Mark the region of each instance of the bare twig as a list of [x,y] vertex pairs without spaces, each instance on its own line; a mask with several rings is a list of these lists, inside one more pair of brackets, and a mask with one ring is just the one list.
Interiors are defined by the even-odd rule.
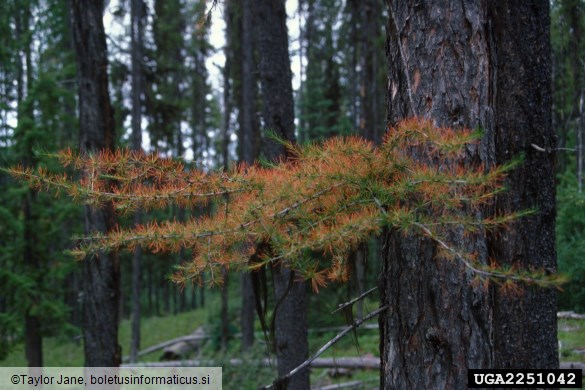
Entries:
[[289,379],[303,369],[310,365],[313,360],[314,360],[338,341],[349,332],[358,327],[364,322],[370,319],[375,317],[384,311],[387,310],[388,306],[383,306],[368,314],[361,319],[356,320],[324,345],[313,355],[298,366],[292,370],[287,374],[277,379],[276,381],[269,385],[259,388],[259,390],[265,390],[274,389],[277,382]]
[[549,153],[550,153],[553,151],[569,151],[574,152],[578,150],[574,148],[563,148],[565,147],[557,148],[544,148],[540,146],[533,143],[531,143],[531,146],[536,150],[540,152]]
[[333,314],[343,309],[348,306],[352,305],[357,302],[361,300],[372,293],[378,289],[378,287],[376,286],[365,292],[359,296],[351,300],[344,303],[338,305],[338,308],[331,313],[332,314]]

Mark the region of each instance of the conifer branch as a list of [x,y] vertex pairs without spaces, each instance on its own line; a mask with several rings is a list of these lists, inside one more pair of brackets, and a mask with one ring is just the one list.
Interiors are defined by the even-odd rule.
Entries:
[[478,263],[474,263],[468,258],[450,246],[444,241],[436,235],[431,232],[427,227],[419,223],[414,224],[423,231],[425,235],[434,241],[464,264],[465,267],[473,273],[491,280],[495,279],[502,279],[508,281],[514,281],[529,284],[538,285],[542,287],[558,287],[559,283],[562,280],[558,278],[546,278],[545,275],[535,275],[507,272],[500,270],[487,268]]
[[502,191],[505,176],[520,160],[486,170],[482,166],[465,164],[465,146],[478,140],[478,132],[434,127],[431,122],[414,118],[400,123],[386,135],[380,147],[357,137],[331,138],[320,144],[289,146],[291,158],[267,168],[257,164],[250,166],[242,165],[228,172],[187,171],[182,163],[158,156],[122,150],[78,155],[67,149],[56,156],[62,164],[86,173],[77,181],[64,174],[52,174],[41,168],[36,171],[22,167],[10,168],[9,173],[33,187],[67,194],[77,201],[96,206],[110,202],[120,212],[167,207],[170,203],[185,207],[210,203],[222,206],[209,216],[184,222],[170,221],[114,230],[106,234],[82,238],[79,247],[72,252],[80,258],[99,250],[132,249],[139,245],[154,251],[176,252],[184,248],[193,252],[193,260],[180,266],[173,279],[179,283],[195,279],[205,270],[214,274],[223,266],[245,266],[259,243],[268,242],[273,251],[257,255],[256,267],[279,262],[310,282],[315,290],[332,280],[347,281],[349,270],[346,259],[351,251],[370,236],[379,233],[383,227],[390,227],[406,233],[421,233],[436,242],[440,255],[461,261],[468,270],[483,280],[506,281],[550,286],[559,284],[560,277],[542,272],[499,268],[474,261],[474,255],[461,252],[446,238],[453,227],[467,234],[490,229],[505,228],[513,221],[535,211],[530,210],[478,218],[478,211]]

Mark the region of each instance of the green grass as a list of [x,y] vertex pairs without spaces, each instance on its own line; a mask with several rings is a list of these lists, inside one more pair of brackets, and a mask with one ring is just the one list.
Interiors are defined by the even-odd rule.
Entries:
[[[200,309],[171,316],[146,318],[141,325],[141,341],[142,349],[173,338],[183,336],[192,332],[206,321],[206,313],[204,309]],[[83,345],[81,341],[77,342],[70,339],[54,338],[44,338],[43,343],[43,357],[45,366],[64,367],[76,367],[84,365],[83,354]],[[0,366],[9,367],[28,366],[24,355],[24,344],[17,344],[5,360],[0,360]],[[119,339],[123,355],[128,353],[130,345],[130,320],[125,320],[120,324],[119,333]],[[141,357],[141,361],[158,361],[160,350]]]
[[585,362],[585,354],[580,354],[574,351],[579,348],[583,348],[585,353],[585,320],[564,319],[560,319],[558,323],[558,330],[559,328],[558,336],[560,344],[560,356],[562,361],[581,362]]
[[[233,367],[223,363],[224,388],[229,389],[233,388],[252,389],[261,384],[269,384],[275,377],[275,367],[261,367],[256,363],[267,354],[259,335],[260,340],[249,355],[241,357],[239,341],[236,337],[231,341],[229,349],[224,353],[218,352],[213,342],[207,342],[201,352],[201,359],[210,359],[221,362],[234,358],[243,358],[245,365]],[[143,349],[170,339],[188,334],[203,324],[207,324],[208,331],[213,332],[213,324],[218,322],[219,297],[215,296],[209,299],[207,308],[163,317],[151,317],[143,320],[141,331]],[[43,345],[45,366],[83,366],[83,344],[70,339],[58,338],[46,338]],[[358,329],[359,342],[357,346],[350,333],[320,357],[378,356],[378,345],[379,339],[377,330]],[[585,362],[585,355],[574,351],[579,348],[585,348],[585,320],[570,320],[560,319],[559,324],[560,357],[562,361]],[[379,382],[379,370],[354,370],[352,376],[335,379],[329,376],[326,369],[311,369],[311,382],[314,387],[357,380],[362,381],[367,388],[376,388]],[[310,354],[315,351],[336,335],[335,331],[320,332],[309,332]],[[0,366],[26,366],[24,355],[24,346],[20,343],[11,352],[6,359],[0,362]],[[123,320],[120,327],[119,338],[125,356],[128,352],[130,340],[130,320]],[[237,323],[237,295],[230,298],[232,322]],[[143,361],[158,361],[161,354],[160,350],[140,358]]]

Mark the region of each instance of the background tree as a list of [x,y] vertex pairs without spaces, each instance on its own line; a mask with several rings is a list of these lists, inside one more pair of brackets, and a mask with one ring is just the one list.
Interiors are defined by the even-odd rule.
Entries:
[[[113,112],[109,97],[107,47],[102,18],[104,3],[100,1],[88,3],[77,0],[72,0],[71,5],[74,43],[77,57],[79,106],[80,140],[80,150],[91,152],[96,150],[113,149],[115,140]],[[121,354],[118,337],[119,274],[120,270],[117,254],[101,252],[83,262],[83,312],[85,365],[95,367],[115,367],[121,363]],[[100,209],[93,209],[86,205],[84,210],[85,230],[86,234],[93,232],[107,232],[115,226],[115,218],[111,206]],[[91,176],[91,172],[84,173]]]
[[[253,19],[256,27],[255,43],[259,54],[258,68],[261,87],[263,124],[265,128],[273,130],[280,139],[291,141],[295,139],[294,130],[294,109],[291,80],[292,79],[288,49],[288,36],[286,24],[286,10],[282,1],[258,1],[253,9]],[[279,376],[283,376],[304,361],[308,355],[307,328],[307,306],[306,285],[295,281],[294,273],[283,267],[277,267],[272,269],[274,285],[276,306],[275,319],[275,344]],[[262,149],[268,159],[275,160],[284,155],[285,151],[282,145],[264,138]],[[309,372],[305,369],[288,383],[288,389],[309,389]]]
[[[260,137],[258,111],[258,88],[254,42],[253,35],[254,27],[252,17],[252,4],[247,0],[242,1],[227,1],[226,6],[226,12],[228,16],[226,20],[226,57],[230,62],[230,75],[234,101],[237,107],[237,158],[239,162],[244,162],[251,165],[260,156]],[[241,293],[242,299],[240,316],[241,320],[242,340],[241,349],[246,352],[254,344],[254,332],[255,308],[254,293],[250,274],[244,272],[241,277]]]
[[[72,55],[67,2],[55,0],[42,5],[35,1],[5,2],[2,6],[2,45],[0,65],[1,92],[0,99],[0,139],[2,164],[21,163],[31,167],[48,164],[41,151],[54,151],[70,144],[74,102],[71,90],[74,69],[71,65]],[[76,224],[65,221],[77,219],[76,209],[61,202],[53,202],[42,194],[27,190],[2,177],[1,223],[2,239],[0,243],[0,305],[0,356],[10,352],[12,346],[21,341],[21,330],[24,334],[25,352],[29,366],[43,366],[42,338],[60,333],[69,333],[73,328],[67,324],[68,316],[75,317],[75,305],[69,313],[62,296],[70,297],[68,287],[76,289],[73,283],[67,286],[64,281],[73,273],[60,252],[69,244],[62,236],[63,232],[73,233]],[[51,7],[52,12],[45,14],[40,12],[45,5]]]
[[[142,82],[143,78],[142,63],[144,61],[143,50],[144,20],[146,16],[146,6],[142,0],[131,0],[131,47],[132,51],[131,55],[132,73],[132,123],[131,146],[133,150],[142,151],[142,97],[143,93]],[[132,266],[132,333],[130,349],[130,362],[137,362],[137,356],[140,345],[141,292],[141,249],[137,248],[133,253]],[[135,215],[134,221],[136,225],[140,224],[142,219],[142,214],[139,210]]]
[[[495,260],[509,266],[556,268],[553,233],[554,225],[554,139],[551,126],[550,61],[548,5],[547,1],[515,2],[438,2],[416,5],[398,1],[388,1],[388,120],[391,124],[411,114],[431,118],[437,125],[479,127],[484,133],[481,146],[468,150],[468,161],[482,161],[487,168],[524,153],[526,160],[511,176],[509,193],[498,197],[496,209],[483,211],[489,214],[535,207],[538,211],[528,222],[516,225],[510,231],[486,239],[481,234],[466,242],[467,246],[476,250],[481,261]],[[555,291],[529,290],[521,297],[503,297],[497,289],[492,295],[471,286],[457,264],[432,261],[436,250],[429,242],[416,237],[403,238],[395,232],[387,233],[381,284],[383,305],[389,305],[388,314],[380,317],[381,339],[381,387],[460,388],[466,385],[468,368],[499,367],[554,367],[558,365],[556,334],[556,308]],[[542,154],[531,147],[532,142],[552,152]]]

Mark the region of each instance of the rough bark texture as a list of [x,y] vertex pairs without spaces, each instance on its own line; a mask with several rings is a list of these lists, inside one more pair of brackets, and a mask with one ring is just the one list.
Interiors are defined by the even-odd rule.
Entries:
[[[481,162],[488,167],[506,161],[522,152],[527,153],[527,164],[513,174],[511,189],[507,196],[498,200],[498,208],[509,210],[523,209],[536,206],[540,210],[533,224],[522,220],[523,231],[515,230],[488,240],[480,236],[463,243],[466,248],[475,250],[483,260],[490,254],[502,263],[510,260],[525,265],[546,265],[554,269],[554,199],[551,155],[537,155],[530,147],[530,141],[550,147],[553,139],[550,123],[550,69],[547,2],[434,1],[416,3],[388,0],[388,120],[391,125],[403,118],[415,115],[432,119],[436,125],[456,127],[481,127],[484,133],[480,146],[468,148],[467,162]],[[381,384],[383,388],[465,388],[468,368],[557,366],[554,293],[528,290],[522,298],[507,298],[470,287],[468,274],[462,271],[461,264],[434,259],[433,243],[413,237],[402,237],[390,231],[386,238],[383,276],[381,280],[382,304],[389,306],[388,314],[380,317],[381,341]],[[532,350],[517,354],[520,348]]]
[[[259,155],[260,139],[258,121],[256,112],[257,94],[257,79],[255,71],[252,12],[253,3],[249,0],[240,1],[241,18],[239,28],[241,38],[240,43],[241,65],[240,82],[236,84],[240,89],[239,94],[239,131],[238,156],[239,160],[252,165]],[[254,344],[254,321],[255,317],[254,302],[254,294],[250,273],[243,273],[241,280],[242,301],[241,316],[242,338],[242,350],[247,350]]]
[[379,50],[380,44],[380,39],[383,34],[380,24],[383,4],[382,0],[360,0],[354,2],[359,16],[360,28],[358,41],[356,43],[359,47],[360,54],[359,89],[360,102],[359,131],[363,137],[376,143],[380,142],[384,133],[383,119],[384,115],[383,104],[383,91],[384,85],[380,83],[380,69],[383,56]]
[[[107,51],[104,29],[102,19],[103,1],[86,2],[78,0],[71,0],[73,35],[77,58],[80,126],[80,150],[85,151],[93,151],[106,148],[114,149],[114,119],[108,90]],[[84,345],[86,366],[118,366],[122,360],[118,340],[119,263],[116,253],[105,254],[100,252],[98,255],[84,260],[83,265]],[[84,214],[86,235],[92,232],[105,232],[113,227],[115,222],[112,206],[107,206],[97,211],[86,206]]]
[[[294,141],[294,112],[290,64],[288,49],[288,36],[286,24],[286,13],[283,1],[262,0],[257,2],[253,8],[253,17],[255,28],[255,39],[259,60],[258,68],[261,87],[263,106],[263,127],[275,131],[279,137],[288,140]],[[261,150],[269,158],[276,158],[282,155],[283,149],[281,145],[271,140],[265,139]]]
[[[288,37],[286,25],[286,13],[283,1],[261,0],[256,2],[253,8],[253,17],[255,28],[255,42],[259,57],[259,74],[263,107],[264,128],[271,129],[280,137],[287,140],[294,140],[294,111],[289,53],[288,52]],[[304,361],[308,355],[306,308],[307,304],[306,287],[304,283],[293,283],[289,289],[290,271],[279,267],[273,270],[276,301],[282,300],[277,309],[275,323],[276,349],[279,376],[283,376]],[[287,389],[310,389],[308,370],[302,370],[289,381]],[[284,152],[282,146],[272,141],[267,140],[261,149],[269,159],[278,159]]]
[[[527,1],[501,0],[490,5],[490,17],[493,27],[493,38],[497,67],[493,100],[495,117],[495,149],[496,163],[501,164],[523,153],[526,162],[509,174],[506,184],[508,191],[497,199],[497,211],[502,212],[534,208],[538,210],[536,214],[514,224],[513,228],[495,237],[491,237],[489,242],[490,255],[501,263],[517,265],[521,267],[542,267],[552,272],[556,271],[555,230],[554,152],[541,153],[530,145],[535,144],[550,151],[555,148],[555,135],[552,127],[551,54],[549,38],[549,1]],[[495,288],[493,313],[494,323],[494,368],[558,368],[557,317],[556,290],[526,289],[522,296],[504,295]]]

